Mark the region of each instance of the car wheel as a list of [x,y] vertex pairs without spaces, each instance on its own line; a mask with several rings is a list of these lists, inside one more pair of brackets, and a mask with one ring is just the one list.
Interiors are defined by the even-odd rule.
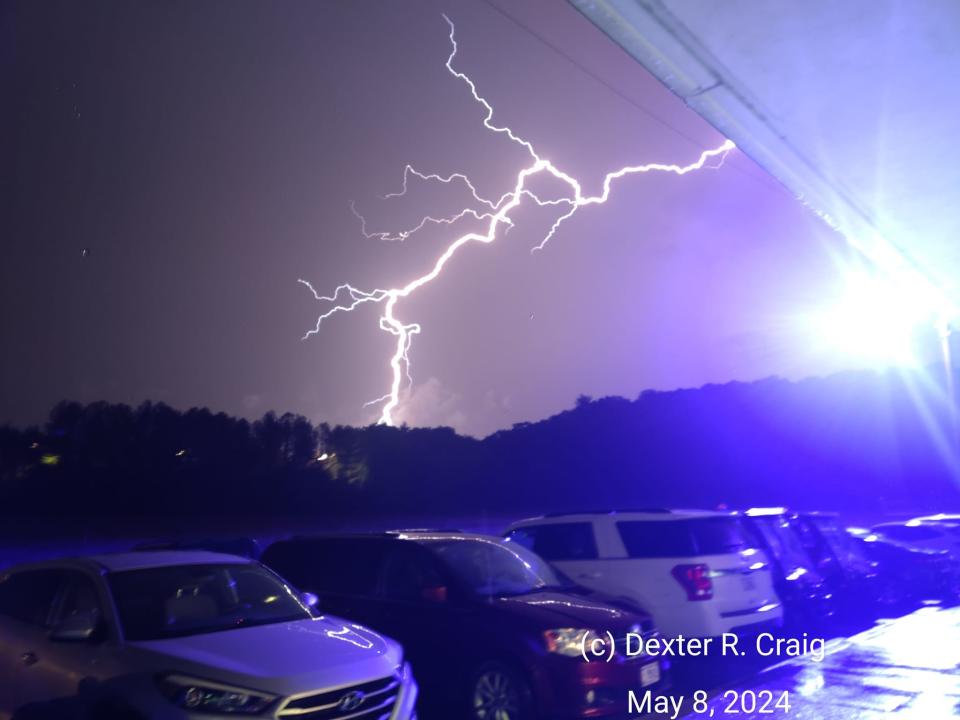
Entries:
[[470,719],[475,720],[534,720],[535,716],[533,705],[532,693],[529,684],[522,674],[509,665],[498,662],[490,662],[482,666],[474,675],[470,691]]

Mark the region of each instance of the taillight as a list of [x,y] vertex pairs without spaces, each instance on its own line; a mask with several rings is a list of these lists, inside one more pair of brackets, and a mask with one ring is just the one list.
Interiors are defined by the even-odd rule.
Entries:
[[692,601],[701,601],[713,599],[713,584],[709,574],[709,567],[705,564],[682,564],[674,567],[671,572],[673,576],[687,592],[687,600]]

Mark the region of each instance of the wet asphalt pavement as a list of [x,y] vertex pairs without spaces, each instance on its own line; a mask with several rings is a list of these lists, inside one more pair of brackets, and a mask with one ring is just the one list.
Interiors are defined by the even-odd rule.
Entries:
[[[691,720],[704,717],[749,719],[788,718],[799,720],[878,720],[886,716],[902,720],[932,720],[960,717],[960,608],[939,608],[929,607],[894,620],[881,621],[877,626],[850,637],[829,641],[827,656],[819,663],[807,657],[790,660],[768,668],[748,680],[712,694],[710,699],[692,711],[693,695],[686,695],[682,716]],[[773,705],[785,693],[790,710]],[[759,706],[765,703],[767,707],[762,712]]]

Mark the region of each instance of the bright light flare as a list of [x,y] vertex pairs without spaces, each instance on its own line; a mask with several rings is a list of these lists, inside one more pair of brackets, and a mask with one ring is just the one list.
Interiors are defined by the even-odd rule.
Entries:
[[848,274],[844,292],[836,304],[824,310],[815,320],[817,332],[822,343],[831,350],[870,365],[912,367],[919,365],[929,354],[924,347],[934,336],[934,331],[943,318],[942,302],[926,283],[915,281],[908,277],[895,277],[859,271]]

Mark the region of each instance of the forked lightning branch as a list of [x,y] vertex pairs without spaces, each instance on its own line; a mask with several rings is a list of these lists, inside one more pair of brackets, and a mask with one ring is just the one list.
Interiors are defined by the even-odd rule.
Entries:
[[[318,318],[316,326],[304,335],[304,340],[319,332],[323,322],[340,313],[351,312],[368,303],[381,304],[383,309],[379,319],[380,328],[395,338],[394,350],[389,361],[391,380],[388,391],[369,405],[383,403],[379,423],[392,425],[394,412],[398,409],[404,377],[411,383],[410,351],[413,338],[421,329],[419,324],[401,319],[398,314],[398,303],[438,277],[460,248],[469,243],[492,243],[504,226],[512,226],[510,214],[526,199],[542,207],[555,207],[559,211],[549,230],[531,252],[543,250],[564,222],[584,206],[604,204],[609,197],[613,182],[629,175],[656,172],[682,175],[705,168],[717,168],[735,145],[728,140],[715,148],[702,152],[696,160],[686,165],[655,163],[625,166],[606,174],[599,194],[586,196],[578,180],[538,153],[531,142],[519,136],[510,127],[493,124],[493,106],[480,95],[472,78],[452,66],[457,53],[454,23],[444,14],[448,26],[451,50],[445,65],[450,74],[465,84],[476,102],[485,110],[483,125],[491,132],[503,135],[526,150],[530,158],[530,164],[518,172],[511,187],[498,198],[483,197],[467,174],[456,172],[445,175],[421,172],[409,165],[404,170],[402,188],[386,197],[399,197],[406,194],[410,178],[447,184],[461,183],[467,187],[476,205],[447,216],[424,215],[412,228],[393,232],[368,232],[365,218],[353,208],[361,223],[362,232],[366,237],[384,240],[405,240],[429,225],[451,226],[467,217],[483,224],[483,231],[471,231],[453,239],[425,273],[401,285],[390,288],[360,289],[349,283],[340,284],[330,295],[322,295],[307,280],[299,279],[326,308]],[[529,189],[530,179],[546,173],[565,184],[569,191],[568,196],[545,200]]]

